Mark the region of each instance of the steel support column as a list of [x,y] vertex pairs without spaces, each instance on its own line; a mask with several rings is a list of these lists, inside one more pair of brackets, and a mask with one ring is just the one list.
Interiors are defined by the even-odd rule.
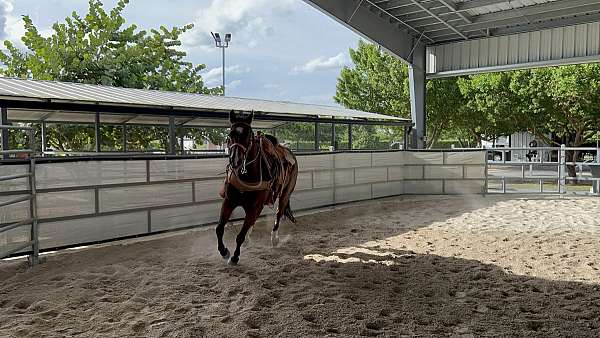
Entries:
[[353,141],[353,137],[352,126],[351,124],[348,124],[348,150],[352,150],[353,146],[352,145]]
[[332,134],[331,138],[331,142],[332,150],[337,150],[336,141],[335,124],[336,123],[332,123],[331,126],[331,134]]
[[[7,129],[2,129],[4,130],[0,131],[2,136],[1,139],[2,146],[1,150],[9,150],[9,130]],[[0,125],[9,125],[7,114],[7,108],[5,107],[1,107],[0,110]],[[4,154],[3,157],[5,159],[9,157],[9,154]]]
[[45,151],[46,153],[46,123],[47,122],[43,121],[41,123],[41,149],[42,155]]
[[122,150],[123,152],[127,152],[127,124],[123,123],[122,128]]
[[176,150],[177,144],[175,132],[175,117],[173,116],[169,116],[168,139],[169,138],[168,146],[169,146],[167,153],[171,155],[175,155],[176,154]]
[[426,144],[426,46],[420,43],[415,49],[413,55],[412,62],[409,66],[409,79],[410,89],[411,111],[412,120],[414,125],[413,130],[412,147],[418,149],[424,149]]
[[95,152],[97,153],[101,152],[101,142],[100,123],[100,113],[96,111],[95,116],[95,121],[94,125],[95,133]]
[[320,142],[319,127],[319,123],[317,122],[315,122],[314,133],[315,131],[314,138],[314,150],[316,151],[320,151]]
[[181,135],[180,140],[180,147],[181,155],[184,155],[185,153],[184,147],[184,143],[185,133]]

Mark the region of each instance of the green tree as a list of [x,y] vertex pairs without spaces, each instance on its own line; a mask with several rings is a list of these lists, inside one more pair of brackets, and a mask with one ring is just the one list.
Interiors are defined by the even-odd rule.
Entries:
[[453,123],[455,130],[471,136],[475,140],[476,144],[480,144],[482,140],[490,141],[504,135],[510,135],[521,130],[520,125],[516,123],[522,111],[522,102],[517,94],[511,89],[512,73],[505,72],[474,75],[458,79],[458,85],[464,104],[463,108],[454,117]]
[[[206,88],[199,72],[206,68],[204,64],[195,65],[185,60],[186,53],[179,48],[181,45],[180,36],[194,26],[190,24],[169,29],[163,26],[149,31],[141,30],[134,24],[127,25],[122,13],[130,0],[119,0],[111,11],[106,11],[100,0],[90,0],[88,13],[82,16],[74,12],[62,22],[55,23],[52,27],[52,35],[43,37],[29,16],[24,16],[25,32],[22,40],[27,50],[20,50],[9,41],[3,41],[7,51],[0,51],[0,62],[4,67],[0,69],[0,75],[4,76],[24,78],[32,77],[38,80],[53,80],[134,88],[150,89],[209,94],[222,94],[222,87]],[[81,149],[80,143],[86,134],[86,126],[61,127],[57,135],[62,133],[74,136],[59,140],[49,136],[49,142],[54,143],[62,150]],[[210,133],[208,136],[218,141],[223,135]],[[154,139],[161,137],[160,128],[155,128]],[[146,135],[139,139],[130,139],[135,143],[143,143]],[[133,133],[130,137],[135,138],[137,133]]]
[[[338,78],[336,94],[333,99],[344,107],[399,117],[410,118],[410,98],[407,65],[389,54],[381,51],[374,45],[359,40],[358,48],[349,51],[353,66],[343,68]],[[428,126],[427,146],[431,148],[442,134],[444,129],[449,127],[453,116],[458,112],[462,104],[460,94],[455,79],[445,79],[441,80],[428,81],[427,122]],[[383,142],[394,140],[402,140],[402,130],[371,126],[362,128],[355,133],[354,142],[358,147],[373,147]]]
[[573,147],[580,146],[592,140],[600,129],[600,70],[600,64],[590,64],[545,68],[515,72],[511,87],[519,95],[524,103],[523,110],[529,113],[521,116],[521,126],[534,134],[549,144],[559,145],[563,144]]
[[336,94],[333,99],[338,103],[348,108],[395,116],[404,117],[410,116],[410,105],[407,79],[408,75],[407,66],[397,59],[387,53],[382,52],[374,45],[360,40],[356,50],[352,49],[348,50],[354,67],[344,67],[338,78]]
[[[464,99],[461,94],[460,89],[458,85],[457,78],[429,80],[427,83],[427,140],[427,147],[433,147],[443,134],[453,139],[455,138],[460,140],[465,137],[459,137],[462,124],[457,124],[464,109]],[[462,141],[463,146],[470,143]]]
[[[519,119],[522,130],[527,130],[551,145],[557,145],[564,144],[569,147],[578,147],[595,140],[600,128],[600,74],[600,64],[587,64],[545,68],[515,72],[511,86],[512,90],[518,94],[524,104],[523,110],[525,114],[520,114]],[[568,161],[577,161],[578,153],[569,150],[566,154]],[[569,176],[576,176],[575,165],[568,166]]]

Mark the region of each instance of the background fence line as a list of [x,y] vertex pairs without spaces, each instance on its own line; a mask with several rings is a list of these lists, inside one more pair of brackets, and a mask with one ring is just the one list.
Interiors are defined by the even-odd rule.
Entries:
[[[225,157],[186,159],[174,158],[158,159],[102,160],[75,161],[71,159],[57,160],[35,164],[37,175],[37,211],[39,215],[39,241],[41,250],[47,250],[211,224],[217,222],[221,200],[217,193],[224,180]],[[292,196],[291,205],[294,210],[304,210],[369,199],[406,194],[485,194],[485,151],[479,150],[466,152],[419,152],[405,151],[383,152],[341,152],[298,155],[300,169],[297,188]],[[26,181],[16,180],[8,184],[0,184],[0,200],[22,196],[27,190]],[[8,224],[27,213],[27,205],[17,204],[14,208],[0,210],[0,224]],[[0,237],[0,248],[22,243],[26,237],[23,231],[14,231]],[[28,169],[25,164],[0,165],[0,175],[20,175]],[[233,218],[243,217],[243,210],[237,209]],[[273,214],[268,207],[262,215]]]

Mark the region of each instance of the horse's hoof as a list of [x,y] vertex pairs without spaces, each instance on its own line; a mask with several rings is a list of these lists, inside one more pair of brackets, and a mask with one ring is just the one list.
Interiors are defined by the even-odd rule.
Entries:
[[230,257],[230,252],[226,247],[225,252],[225,253],[224,255],[221,251],[220,253],[223,259],[229,259]]
[[234,257],[236,256],[229,258],[228,263],[228,265],[233,265],[233,266],[237,265],[239,261],[239,257]]
[[272,247],[277,247],[279,243],[279,239],[277,233],[272,233],[271,236],[271,241]]

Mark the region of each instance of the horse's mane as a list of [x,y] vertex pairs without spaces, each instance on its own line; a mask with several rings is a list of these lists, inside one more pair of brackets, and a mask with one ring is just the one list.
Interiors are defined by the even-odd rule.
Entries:
[[278,139],[274,136],[267,134],[263,134],[265,138],[266,138],[274,145],[278,145],[279,143]]

